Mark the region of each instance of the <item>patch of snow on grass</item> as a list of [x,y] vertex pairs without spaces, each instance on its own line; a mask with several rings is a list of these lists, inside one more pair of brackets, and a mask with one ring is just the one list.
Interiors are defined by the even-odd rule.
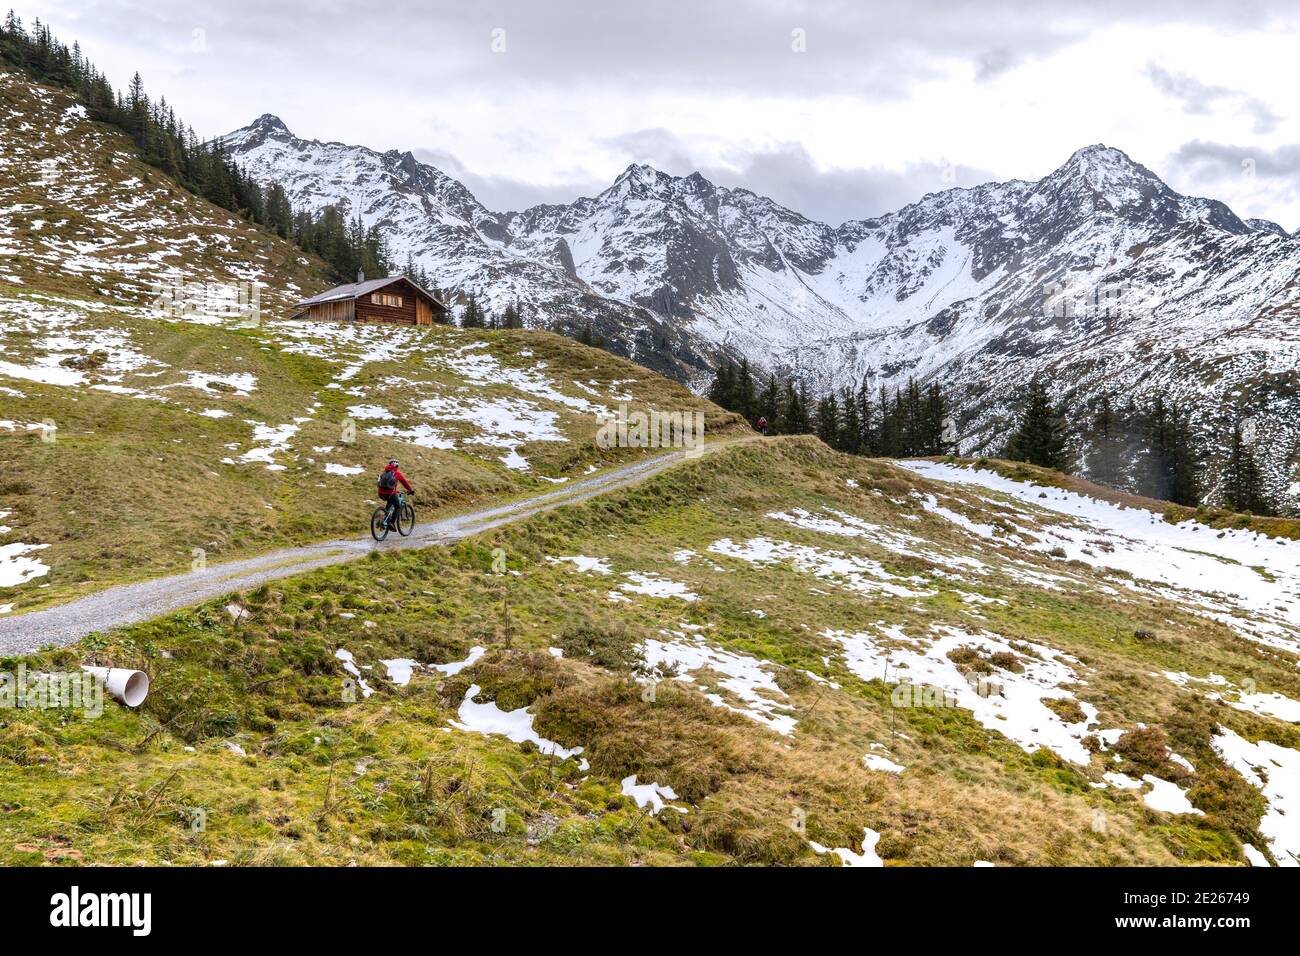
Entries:
[[407,658],[387,659],[379,661],[385,666],[389,680],[398,686],[406,686],[410,681],[414,670],[421,666],[417,661]]
[[1243,850],[1247,859],[1252,867],[1267,867],[1271,866],[1266,856],[1254,846],[1250,844],[1243,844]]
[[250,421],[253,426],[253,441],[257,444],[239,457],[238,461],[242,463],[264,463],[272,470],[283,470],[285,466],[274,463],[274,455],[287,449],[291,438],[299,431],[300,425],[288,423],[277,426],[272,426]]
[[343,662],[344,670],[355,677],[362,691],[363,697],[369,697],[375,692],[362,677],[361,673],[355,662],[353,654],[342,648],[336,650],[334,657]]
[[452,725],[459,730],[487,735],[501,735],[516,743],[531,741],[544,753],[567,759],[580,755],[583,747],[569,749],[539,736],[533,727],[533,717],[524,707],[508,712],[500,710],[494,701],[478,704],[472,699],[482,691],[479,685],[473,684],[468,689],[458,711],[459,722],[453,720]]
[[25,583],[35,578],[43,576],[49,572],[49,567],[39,560],[26,556],[32,552],[48,548],[48,544],[29,544],[18,542],[0,546],[0,587],[14,587]]
[[547,561],[551,563],[561,563],[565,562],[572,563],[577,571],[585,573],[593,572],[604,575],[608,575],[612,572],[605,559],[578,555],[572,556],[548,557]]
[[486,652],[486,647],[476,645],[471,648],[466,658],[460,661],[428,665],[430,669],[438,671],[447,676],[454,676],[467,667],[471,666],[479,660]]
[[666,800],[677,800],[677,796],[671,787],[662,787],[656,783],[637,784],[637,774],[624,778],[621,782],[621,791],[623,795],[631,797],[640,809],[650,806],[650,814],[656,815],[666,806],[685,814],[689,809],[682,807],[673,807],[665,803]]
[[840,857],[845,867],[883,867],[883,862],[876,852],[875,848],[880,838],[880,834],[869,828],[864,828],[864,837],[860,854],[844,847],[832,849],[823,846],[813,841],[809,841],[810,845],[814,851],[820,854],[832,853]]
[[[1042,702],[1046,699],[1076,700],[1064,686],[1080,682],[1073,669],[1075,659],[1041,645],[1025,644],[1037,657],[1022,654],[1001,638],[986,632],[971,634],[949,626],[934,625],[930,634],[919,638],[906,637],[901,627],[880,625],[881,636],[868,632],[824,631],[823,636],[841,645],[847,668],[863,680],[880,680],[899,685],[893,693],[898,706],[957,706],[968,710],[985,727],[996,731],[1031,753],[1044,746],[1072,763],[1088,765],[1091,754],[1081,741],[1097,730],[1089,729],[1097,715],[1095,706],[1077,701],[1086,719],[1070,724]],[[1021,672],[997,668],[992,674],[967,677],[947,655],[961,648],[971,648],[985,655],[1012,654],[1022,666]]]
[[220,390],[211,388],[213,383],[222,384],[233,390],[233,394],[240,396],[247,396],[256,389],[256,377],[250,373],[217,374],[198,371],[184,371],[187,379],[183,382],[161,387],[166,388],[185,387],[213,394],[223,394]]
[[1150,790],[1143,794],[1143,802],[1152,809],[1168,813],[1198,815],[1204,815],[1202,811],[1192,806],[1186,795],[1186,791],[1173,783],[1159,778],[1151,774],[1145,774],[1141,779],[1151,786]]
[[901,774],[905,767],[880,754],[866,754],[863,759],[865,765],[871,770]]
[[902,580],[886,571],[880,563],[863,557],[758,537],[739,544],[726,538],[713,542],[708,552],[759,565],[788,562],[797,570],[862,593],[883,592],[899,597],[913,597],[931,596],[936,592],[916,590],[893,582]]
[[445,437],[427,424],[422,423],[412,427],[403,429],[390,425],[367,428],[370,434],[381,437],[392,437],[401,439],[423,447],[447,450],[452,450],[457,447],[455,442]]
[[1260,833],[1268,838],[1273,857],[1283,866],[1300,866],[1300,751],[1284,747],[1265,740],[1251,743],[1230,729],[1222,727],[1210,743],[1225,761],[1263,794],[1269,806],[1259,825]]
[[349,415],[356,419],[365,421],[372,420],[387,420],[393,418],[392,413],[382,406],[368,405],[356,405],[347,407]]
[[768,670],[769,662],[711,647],[702,638],[689,636],[684,632],[661,631],[668,640],[648,639],[642,648],[647,670],[652,673],[675,671],[677,680],[688,683],[696,683],[690,672],[708,669],[724,677],[717,685],[745,704],[738,707],[727,702],[721,694],[710,692],[705,695],[714,705],[740,713],[784,735],[792,734],[797,722],[778,701],[787,698]]
[[635,572],[627,572],[623,575],[629,581],[620,585],[620,589],[626,592],[660,598],[673,598],[690,602],[697,601],[700,597],[689,590],[686,584],[654,575]]

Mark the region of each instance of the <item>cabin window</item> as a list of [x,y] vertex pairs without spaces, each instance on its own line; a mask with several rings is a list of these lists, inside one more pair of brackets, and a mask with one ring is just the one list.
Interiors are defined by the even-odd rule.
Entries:
[[373,293],[371,299],[373,304],[399,308],[403,307],[403,299],[401,296],[383,293]]

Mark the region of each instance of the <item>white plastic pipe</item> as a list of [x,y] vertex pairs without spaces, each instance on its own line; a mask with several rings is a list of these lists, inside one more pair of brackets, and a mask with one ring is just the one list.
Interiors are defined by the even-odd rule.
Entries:
[[149,679],[147,674],[138,670],[89,666],[83,665],[82,669],[98,678],[103,684],[108,695],[117,701],[129,707],[138,707],[146,699],[149,689]]

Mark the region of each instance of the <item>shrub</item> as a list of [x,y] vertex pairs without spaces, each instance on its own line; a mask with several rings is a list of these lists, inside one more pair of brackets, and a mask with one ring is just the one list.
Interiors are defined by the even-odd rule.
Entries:
[[630,671],[645,663],[642,652],[643,638],[625,623],[618,621],[585,620],[563,632],[557,643],[567,657],[580,660],[586,660],[605,668],[618,671]]

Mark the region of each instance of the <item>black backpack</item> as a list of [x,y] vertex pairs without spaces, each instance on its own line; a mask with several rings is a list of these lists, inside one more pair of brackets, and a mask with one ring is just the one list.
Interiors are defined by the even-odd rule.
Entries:
[[380,475],[378,482],[378,488],[382,491],[392,491],[396,489],[397,481],[394,471],[387,469]]

